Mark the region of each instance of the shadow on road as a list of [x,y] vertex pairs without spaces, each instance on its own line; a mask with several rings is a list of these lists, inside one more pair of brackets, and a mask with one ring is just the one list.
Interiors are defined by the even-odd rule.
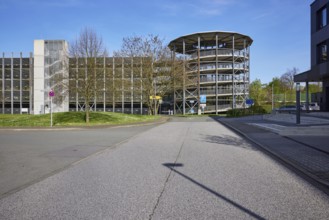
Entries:
[[254,147],[249,144],[244,140],[243,139],[228,135],[220,135],[216,136],[210,135],[202,135],[203,142],[204,141],[210,143],[220,144],[233,146],[236,147],[252,150],[256,150],[258,149]]
[[172,171],[176,173],[195,184],[205,190],[211,193],[217,197],[232,205],[233,206],[249,215],[256,219],[262,220],[265,219],[252,211],[244,207],[228,198],[211,189],[204,185],[200,183],[188,176],[174,169],[176,167],[183,167],[183,164],[179,163],[165,163],[161,165],[163,165],[168,168]]

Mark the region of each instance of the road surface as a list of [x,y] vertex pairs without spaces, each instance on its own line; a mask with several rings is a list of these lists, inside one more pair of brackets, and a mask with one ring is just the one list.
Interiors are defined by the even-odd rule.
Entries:
[[329,219],[329,197],[260,151],[254,146],[212,119],[205,118],[179,118],[138,134],[115,148],[106,149],[81,161],[66,169],[10,195],[0,199],[0,219]]

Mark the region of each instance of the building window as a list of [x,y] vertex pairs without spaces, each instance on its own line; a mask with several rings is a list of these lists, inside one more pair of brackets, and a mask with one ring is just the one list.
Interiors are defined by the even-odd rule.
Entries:
[[327,55],[328,55],[327,48],[327,43],[326,41],[321,43],[317,46],[318,56],[318,63],[322,63],[327,61],[328,60]]
[[317,12],[317,24],[318,24],[317,26],[318,30],[326,26],[327,24],[327,8],[326,6],[324,7]]

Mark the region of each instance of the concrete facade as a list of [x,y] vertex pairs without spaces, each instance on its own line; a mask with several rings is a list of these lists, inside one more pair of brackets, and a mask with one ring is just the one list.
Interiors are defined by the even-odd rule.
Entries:
[[329,37],[329,18],[328,14],[329,10],[329,0],[315,0],[311,5],[311,42],[311,59],[310,57],[311,68],[310,70],[295,76],[294,79],[295,82],[304,82],[308,85],[309,82],[322,82],[323,89],[320,95],[319,100],[320,109],[324,111],[329,111],[329,61],[328,57]]
[[[183,62],[177,62],[185,68],[182,78],[186,79],[182,87],[176,89],[175,94],[168,94],[168,97],[162,97],[162,103],[159,111],[166,114],[174,110],[176,114],[200,113],[201,108],[207,113],[224,112],[230,109],[247,107],[245,102],[249,94],[249,83],[250,53],[249,48],[253,40],[249,37],[238,33],[218,31],[214,32],[206,32],[183,36],[173,40],[168,46],[178,56],[183,53],[185,57]],[[84,58],[69,57],[68,44],[65,40],[34,40],[34,56],[30,55],[27,66],[29,72],[25,72],[27,86],[24,94],[25,106],[20,101],[15,101],[15,97],[22,97],[22,95],[15,95],[22,86],[14,86],[15,79],[19,80],[19,76],[15,76],[15,68],[22,69],[19,65],[19,58],[7,57],[3,56],[1,60],[1,89],[1,105],[2,113],[16,113],[45,114],[51,112],[82,111],[86,108],[82,90],[78,89],[83,83],[87,69],[84,63]],[[97,75],[94,87],[95,93],[89,105],[92,111],[105,111],[138,114],[148,114],[149,95],[143,86],[143,79],[147,77],[145,72],[150,64],[148,57],[96,57],[95,62],[95,71]],[[206,103],[201,103],[200,99],[203,95],[207,99]],[[51,99],[49,93],[51,89],[56,94]],[[28,107],[28,111],[21,110]]]
[[33,81],[31,77],[33,76],[33,58],[32,53],[28,54],[18,53],[2,53],[2,57],[0,57],[0,113],[7,114],[28,113],[32,111],[33,102],[32,104],[33,96],[32,98],[33,90]]
[[[66,41],[62,40],[34,40],[34,78],[33,76],[34,87],[33,91],[34,97],[34,114],[38,114],[49,113],[51,104],[52,106],[53,112],[63,112],[68,111],[68,92],[66,92],[62,85],[63,80],[68,80],[69,71],[68,68],[68,45]],[[48,94],[52,89],[55,93],[52,103]]]

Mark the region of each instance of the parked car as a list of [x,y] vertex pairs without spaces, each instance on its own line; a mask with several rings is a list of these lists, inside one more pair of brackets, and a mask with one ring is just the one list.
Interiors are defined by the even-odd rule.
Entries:
[[320,110],[320,106],[316,103],[310,103],[309,106],[309,110],[313,111],[316,110]]
[[[312,111],[320,110],[320,106],[316,103],[309,103],[309,110]],[[301,110],[307,110],[306,107],[306,103],[302,103],[301,106]]]
[[280,113],[285,112],[289,113],[296,112],[297,109],[295,105],[287,105],[285,106],[281,106],[277,111]]

